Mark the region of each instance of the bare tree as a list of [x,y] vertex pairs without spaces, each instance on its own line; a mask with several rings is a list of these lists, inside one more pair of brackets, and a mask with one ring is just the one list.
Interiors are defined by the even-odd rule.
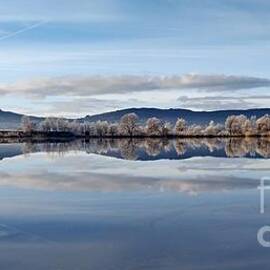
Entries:
[[43,132],[49,132],[51,128],[50,122],[49,118],[46,118],[45,120],[40,123],[40,130]]
[[227,118],[225,122],[225,127],[226,131],[230,134],[228,135],[232,135],[233,131],[233,124],[235,120],[236,116],[234,115],[232,115],[228,117]]
[[253,130],[252,121],[249,119],[245,119],[247,120],[243,123],[243,127],[242,128],[245,135],[245,136],[249,136],[253,134],[254,131],[257,132],[255,131],[257,130]]
[[228,131],[229,135],[234,135],[238,136],[241,135],[245,135],[245,124],[247,120],[247,117],[244,115],[239,115],[237,116],[233,115],[231,116],[230,116],[226,119],[225,126],[226,131]]
[[197,136],[202,136],[203,134],[204,128],[202,126],[195,124],[190,125],[192,126],[187,126],[186,130],[182,135],[194,137]]
[[258,131],[260,135],[266,135],[270,130],[270,118],[268,114],[265,115],[257,120],[256,122]]
[[187,130],[187,126],[186,121],[182,118],[178,118],[177,122],[176,120],[175,129],[175,134],[178,135],[182,136],[185,135],[185,134]]
[[170,122],[161,122],[161,136],[163,137],[167,137],[167,136],[172,134],[172,126]]
[[44,121],[40,123],[41,130],[46,132],[53,131],[58,131],[58,119],[54,117],[49,117],[44,120]]
[[108,128],[108,135],[113,137],[118,135],[118,125],[116,124],[110,124]]
[[131,113],[123,116],[120,121],[119,127],[119,131],[121,135],[124,135],[132,137],[133,136],[136,134],[138,127],[138,117],[135,113]]
[[155,117],[151,117],[153,118],[149,118],[146,123],[146,132],[147,136],[160,136],[162,132],[162,122],[160,121],[161,120]]
[[105,137],[107,135],[108,131],[108,129],[109,125],[107,121],[97,121],[96,124],[96,128],[97,136],[101,137]]
[[23,117],[22,115],[21,122],[21,126],[22,130],[26,133],[31,133],[33,130],[33,123],[31,121],[30,117],[25,115]]
[[57,118],[56,121],[56,127],[58,132],[64,132],[69,130],[69,122],[63,118]]
[[89,126],[89,136],[91,136],[96,137],[97,135],[97,131],[95,123],[90,123]]
[[204,135],[209,136],[216,136],[220,135],[221,131],[223,130],[223,126],[219,124],[215,124],[214,121],[210,121],[208,126],[205,129],[203,133]]
[[80,122],[75,120],[69,123],[69,131],[75,135],[81,135],[82,133],[82,126]]

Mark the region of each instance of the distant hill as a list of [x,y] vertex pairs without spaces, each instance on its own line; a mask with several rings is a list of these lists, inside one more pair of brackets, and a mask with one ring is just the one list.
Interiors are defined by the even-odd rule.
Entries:
[[131,108],[129,109],[119,110],[111,112],[90,116],[86,116],[83,120],[94,122],[100,120],[106,120],[110,122],[115,122],[119,121],[122,116],[128,113],[136,113],[138,116],[141,122],[145,122],[148,118],[152,117],[156,117],[165,121],[168,121],[174,124],[179,117],[183,118],[191,124],[207,124],[212,120],[218,123],[224,123],[226,119],[229,115],[236,115],[243,114],[249,117],[254,115],[258,118],[266,114],[270,114],[270,108],[260,109],[238,110],[231,110],[209,111],[195,111],[183,109],[168,109],[146,108]]
[[[89,115],[83,118],[77,119],[80,121],[86,121],[95,122],[99,120],[105,120],[111,122],[118,122],[122,116],[128,113],[136,113],[138,116],[141,122],[145,122],[148,118],[153,117],[159,118],[164,121],[168,121],[172,123],[175,123],[178,117],[182,117],[191,124],[207,124],[212,120],[218,123],[224,123],[226,119],[229,115],[236,115],[243,114],[249,117],[254,115],[258,118],[266,114],[270,114],[270,108],[259,109],[237,110],[230,110],[208,111],[195,111],[183,109],[168,109],[146,108],[129,108],[131,109],[126,109],[109,112],[90,116]],[[13,112],[4,111],[0,110],[0,129],[16,129],[20,126],[22,114],[18,114]],[[37,122],[41,121],[45,118],[31,116],[32,121]]]
[[[21,119],[23,115],[21,114],[16,113],[7,111],[0,110],[0,129],[16,129],[20,127]],[[32,116],[30,117],[32,121],[37,122],[41,121],[45,118],[41,118]]]

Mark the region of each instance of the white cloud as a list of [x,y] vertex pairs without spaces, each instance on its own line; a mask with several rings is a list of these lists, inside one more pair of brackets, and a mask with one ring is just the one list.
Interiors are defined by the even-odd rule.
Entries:
[[12,84],[0,84],[0,88],[1,102],[0,107],[4,110],[10,110],[26,114],[30,114],[42,116],[54,115],[68,117],[80,117],[89,114],[95,114],[120,109],[132,107],[182,108],[197,110],[240,109],[268,107],[269,100],[269,96],[263,94],[270,83],[270,79],[240,76],[208,75],[189,74],[187,75],[163,76],[132,75],[112,76],[72,76],[56,77],[17,82]]
[[245,89],[249,89],[261,87],[266,87],[270,86],[270,80],[263,78],[239,76],[213,75],[208,75],[188,74],[186,75],[162,76],[134,76],[130,75],[116,76],[86,76],[82,77],[78,76],[70,76],[32,80],[10,84],[0,85],[0,94],[7,94],[29,96],[37,98],[44,98],[52,96],[73,96],[86,97],[110,94],[127,94],[135,92],[144,92],[158,90],[175,90],[193,89],[202,90],[207,92],[230,91],[235,91]]
[[195,97],[181,96],[177,98],[178,103],[181,108],[187,108],[191,109],[198,108],[205,110],[209,110],[232,109],[242,109],[253,108],[266,107],[267,101],[268,103],[270,99],[269,95],[247,95],[243,96],[211,96]]

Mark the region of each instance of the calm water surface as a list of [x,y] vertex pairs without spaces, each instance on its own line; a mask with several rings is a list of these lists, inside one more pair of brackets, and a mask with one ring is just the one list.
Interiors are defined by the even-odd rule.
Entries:
[[257,241],[257,232],[262,226],[270,225],[270,192],[265,194],[265,214],[260,214],[260,196],[257,188],[261,177],[270,176],[270,142],[266,140],[185,140],[171,141],[149,140],[144,141],[114,140],[62,143],[25,143],[7,142],[0,144],[0,269],[54,270],[115,269],[193,269],[270,269],[270,248],[263,248]]

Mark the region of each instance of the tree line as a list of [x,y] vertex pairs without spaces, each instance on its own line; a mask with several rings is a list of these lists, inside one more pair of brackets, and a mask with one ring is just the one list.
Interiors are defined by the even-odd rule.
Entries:
[[214,121],[210,121],[208,125],[188,124],[186,120],[182,118],[178,118],[175,124],[165,121],[163,121],[155,117],[149,118],[146,122],[142,124],[138,116],[134,113],[123,115],[118,123],[111,123],[107,121],[102,121],[92,122],[73,120],[75,121],[68,120],[63,118],[49,117],[38,123],[31,121],[31,118],[27,116],[23,116],[21,122],[21,130],[25,133],[30,134],[34,132],[49,133],[53,132],[58,133],[62,132],[71,134],[75,136],[104,137],[181,137],[219,137],[242,136],[270,136],[270,116],[266,114],[258,119],[254,116],[249,118],[244,115],[232,115],[227,118],[224,124],[216,123]]

